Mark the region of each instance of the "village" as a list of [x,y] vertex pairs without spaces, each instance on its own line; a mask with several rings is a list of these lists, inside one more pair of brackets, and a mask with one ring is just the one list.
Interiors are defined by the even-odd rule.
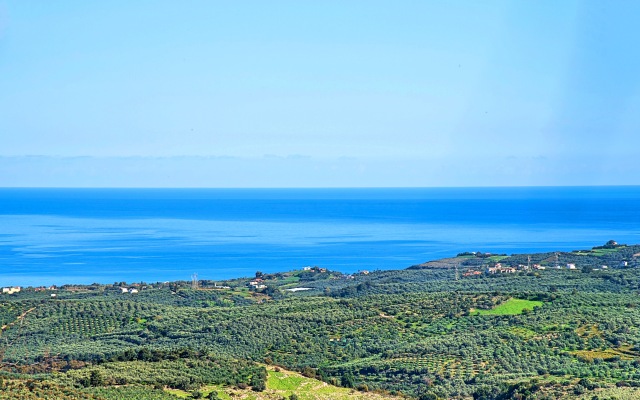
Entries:
[[[522,265],[522,264],[506,266],[498,262],[495,265],[486,267],[484,271],[475,269],[469,269],[461,275],[464,277],[477,276],[485,274],[491,275],[496,274],[511,274],[519,272],[536,271],[546,270],[548,268],[539,264],[527,265]],[[578,270],[578,266],[574,263],[568,263],[563,266],[557,265],[553,268],[557,269]],[[593,271],[602,270],[606,270],[610,267],[603,265],[598,268],[592,268]],[[624,261],[620,263],[620,267],[623,268],[628,266],[628,262]]]
[[[48,292],[51,298],[57,297],[60,292],[76,293],[100,291],[109,291],[125,296],[135,295],[148,288],[170,287],[172,294],[177,294],[179,289],[235,291],[243,289],[255,294],[264,293],[271,295],[273,290],[278,288],[288,292],[297,292],[311,289],[293,284],[296,282],[314,281],[319,279],[340,280],[351,280],[371,274],[367,269],[352,273],[343,273],[316,266],[304,266],[304,267],[286,272],[268,273],[256,272],[255,277],[220,282],[209,280],[199,280],[197,274],[191,275],[191,281],[159,282],[153,284],[116,282],[112,285],[105,284],[48,286],[30,287],[12,286],[2,287],[2,295],[16,295],[27,292]],[[560,263],[559,252],[542,261],[545,265],[539,262],[532,263],[530,255],[525,259],[526,263],[504,263],[505,255],[476,252],[464,252],[454,258],[429,262],[424,265],[435,263],[436,268],[448,268],[455,269],[455,279],[508,274],[541,272],[548,269],[576,271],[605,271],[609,269],[609,265],[583,265],[577,262],[570,262]],[[613,268],[618,269],[637,267],[639,253],[633,254],[632,261],[616,260]],[[470,266],[465,264],[465,260],[481,260],[481,264]],[[604,247],[622,248],[626,246],[608,242]],[[576,251],[571,254],[589,254],[589,251]],[[458,271],[460,267],[465,271]]]

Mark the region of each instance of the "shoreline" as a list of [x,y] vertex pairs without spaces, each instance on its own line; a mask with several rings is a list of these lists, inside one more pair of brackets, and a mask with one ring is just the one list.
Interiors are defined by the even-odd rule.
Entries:
[[[331,272],[346,276],[359,274],[362,270],[369,274],[399,271],[410,269],[421,269],[419,267],[451,269],[456,265],[462,264],[462,268],[469,269],[470,265],[463,265],[469,261],[463,258],[476,253],[466,251],[450,256],[400,268],[378,269],[371,270],[367,269],[361,269],[357,271],[343,271],[336,269],[330,269]],[[489,259],[499,257],[516,259],[521,261],[528,256],[539,258],[541,255],[560,254],[563,258],[578,256],[578,261],[581,257],[587,260],[586,256],[592,255],[588,265],[593,268],[598,268],[591,258],[608,254],[602,248],[608,244],[594,246],[590,249],[579,249],[571,251],[552,250],[534,253],[515,253],[511,254],[501,253],[486,253],[482,256],[476,256],[481,260],[485,258]],[[40,281],[32,285],[8,284],[0,285],[0,287],[11,287],[18,286],[26,288],[46,287],[53,286],[61,287],[66,286],[76,286],[81,287],[113,285],[115,283],[123,283],[127,285],[158,285],[174,283],[187,284],[190,280],[185,279],[154,281],[139,280],[125,281],[116,279],[102,282],[94,281],[87,283],[78,282],[72,283],[51,283]],[[611,240],[614,244],[611,251],[619,251],[623,249],[637,249],[633,253],[625,257],[625,267],[633,267],[640,266],[640,244],[619,244]],[[200,281],[224,285],[229,282],[240,281],[252,279],[251,274],[222,279],[211,279],[201,275]],[[287,271],[272,271],[256,268],[253,272],[260,270],[266,274],[286,274],[298,272],[311,267],[305,267],[298,269],[291,269]],[[576,268],[581,266],[579,261]],[[620,267],[615,264],[612,268]],[[472,264],[470,269],[474,269]]]

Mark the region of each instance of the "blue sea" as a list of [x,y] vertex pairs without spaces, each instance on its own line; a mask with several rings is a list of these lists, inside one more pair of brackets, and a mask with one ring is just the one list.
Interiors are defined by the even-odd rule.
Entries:
[[515,253],[592,248],[612,239],[622,243],[640,243],[640,187],[528,187],[518,188],[328,189],[0,189],[0,285],[41,285],[74,283],[151,282],[189,279],[194,272],[202,279],[218,280],[253,275],[257,270],[265,272],[286,271],[314,265],[348,273],[360,270],[398,269],[467,251]]

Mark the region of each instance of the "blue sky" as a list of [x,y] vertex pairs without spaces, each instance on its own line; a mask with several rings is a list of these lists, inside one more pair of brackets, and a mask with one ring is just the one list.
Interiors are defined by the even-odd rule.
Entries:
[[0,186],[82,186],[255,187],[568,185],[640,184],[640,170],[635,159],[640,147],[640,29],[637,23],[640,7],[637,1],[320,1],[128,1],[0,1]]

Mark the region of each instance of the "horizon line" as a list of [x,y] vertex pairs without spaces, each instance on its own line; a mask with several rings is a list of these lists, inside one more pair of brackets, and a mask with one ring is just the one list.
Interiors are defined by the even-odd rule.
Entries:
[[272,186],[236,187],[226,186],[222,187],[188,186],[169,186],[165,187],[157,186],[53,186],[0,186],[0,190],[13,189],[85,189],[89,190],[108,189],[124,190],[128,189],[151,190],[181,190],[185,189],[190,190],[338,190],[343,189],[356,190],[397,189],[487,189],[493,188],[497,189],[518,188],[609,188],[636,187],[640,187],[640,184],[627,184],[605,185],[594,184],[596,185],[507,185],[447,186],[305,186],[301,187],[285,186]]

